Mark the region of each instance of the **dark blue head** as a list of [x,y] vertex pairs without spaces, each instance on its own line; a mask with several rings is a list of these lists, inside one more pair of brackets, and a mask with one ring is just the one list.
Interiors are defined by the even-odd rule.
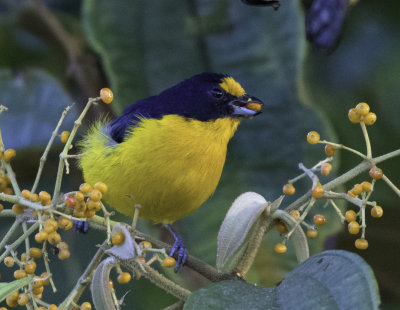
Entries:
[[226,117],[234,117],[253,116],[259,114],[263,103],[259,99],[247,95],[241,86],[233,78],[223,74],[209,73],[201,73],[185,80],[174,86],[162,92],[158,95],[142,99],[126,108],[121,116],[117,118],[110,123],[110,133],[112,138],[118,142],[122,142],[127,128],[134,125],[139,121],[139,117],[160,119],[164,116],[173,114],[182,116],[189,119],[194,119],[202,121],[210,121]]

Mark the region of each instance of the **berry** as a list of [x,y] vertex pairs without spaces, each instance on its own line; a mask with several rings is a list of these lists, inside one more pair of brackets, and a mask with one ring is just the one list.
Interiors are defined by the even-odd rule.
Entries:
[[98,190],[103,194],[105,194],[108,190],[108,188],[106,184],[102,182],[98,182],[94,184],[94,188]]
[[83,193],[87,193],[91,191],[92,189],[91,185],[87,183],[83,183],[79,186],[79,190]]
[[355,241],[355,246],[357,249],[364,250],[368,248],[368,242],[367,240],[363,238],[360,238]]
[[364,181],[361,183],[363,190],[363,192],[368,193],[371,191],[372,185],[370,182]]
[[48,236],[48,242],[53,245],[56,245],[61,242],[61,236],[55,231],[51,232]]
[[45,222],[45,227],[48,226],[46,227],[51,227],[52,229],[52,231],[56,231],[58,228],[58,222],[56,220],[52,219],[47,219]]
[[332,169],[332,165],[329,163],[325,163],[321,166],[321,170],[320,170],[322,175],[325,176],[329,175],[329,173],[330,173]]
[[24,268],[26,273],[29,274],[34,274],[34,273],[36,269],[36,263],[33,261],[32,261],[27,264],[26,264]]
[[42,250],[38,248],[34,247],[30,248],[29,251],[30,257],[38,259],[39,258],[42,256]]
[[79,202],[75,208],[74,213],[76,212],[83,213],[87,210],[87,206],[85,202],[81,201],[83,202]]
[[92,308],[91,304],[88,302],[84,302],[83,304],[82,302],[82,306],[81,304],[80,310],[91,310]]
[[349,110],[348,115],[349,120],[353,123],[359,123],[361,120],[361,115],[357,113],[356,109],[354,108],[353,108]]
[[147,241],[143,241],[139,244],[143,249],[147,249],[152,248],[152,246],[151,242]]
[[145,261],[147,260],[143,257],[140,257],[138,258],[140,262],[141,261],[143,263],[147,262]]
[[325,225],[326,224],[326,220],[325,216],[320,214],[316,214],[315,216],[314,214],[313,220],[316,225],[321,226]]
[[307,134],[307,142],[310,144],[317,144],[320,140],[320,135],[319,133],[315,131],[312,131]]
[[47,310],[57,310],[58,309],[57,305],[53,304],[51,304],[48,308]]
[[43,230],[41,231],[37,233],[36,233],[35,237],[35,241],[39,243],[41,243],[48,239],[48,233],[45,231]]
[[38,202],[39,200],[39,198],[38,194],[34,193],[32,193],[30,197],[30,200],[33,202]]
[[120,245],[124,243],[125,239],[125,235],[121,232],[117,232],[112,235],[112,244],[115,245]]
[[312,189],[312,196],[317,199],[322,198],[324,195],[324,189],[322,185],[318,184],[319,185],[315,185]]
[[6,299],[6,302],[7,306],[12,307],[10,308],[14,308],[18,306],[17,300],[12,300],[9,295]]
[[353,194],[357,195],[357,196],[361,194],[363,190],[363,188],[361,184],[355,184],[352,189],[353,190],[351,190]]
[[358,234],[360,229],[360,227],[359,223],[355,221],[351,221],[348,225],[348,230],[350,234]]
[[101,209],[101,202],[99,201],[96,202],[91,200],[90,199],[89,197],[86,203],[87,207],[88,210],[97,212],[98,211]]
[[29,190],[25,189],[23,191],[22,189],[21,196],[25,199],[30,200],[31,194],[31,192]]
[[122,284],[126,284],[126,283],[130,282],[131,278],[131,277],[130,273],[126,272],[122,272],[124,273],[119,274],[117,278],[118,283]]
[[108,88],[102,88],[100,91],[100,96],[103,102],[107,104],[110,104],[113,100],[113,92]]
[[68,139],[69,139],[70,133],[69,131],[63,131],[60,136],[60,139],[63,144],[67,143]]
[[8,163],[16,156],[16,152],[15,149],[8,149],[6,150],[5,150],[3,154],[3,158],[6,163]]
[[351,190],[350,189],[347,193],[350,197],[355,198],[359,195],[353,194],[355,193]]
[[114,285],[112,280],[110,278],[109,282],[109,286],[110,290],[113,290],[114,289]]
[[14,204],[12,207],[12,211],[16,214],[23,214],[25,209],[26,209],[26,207],[22,205],[18,204]]
[[10,256],[4,258],[4,262],[5,266],[9,267],[9,268],[13,267],[15,262],[13,258]]
[[176,263],[176,260],[172,257],[168,257],[170,256],[166,257],[162,263],[162,266],[167,267],[174,267]]
[[294,209],[295,210],[291,210],[289,213],[289,214],[293,219],[297,221],[300,217],[300,213],[299,211]]
[[274,247],[274,251],[279,254],[282,254],[286,252],[287,250],[287,249],[286,245],[285,245],[281,243],[277,243]]
[[357,105],[355,108],[356,112],[361,116],[363,116],[367,115],[370,109],[369,105],[367,103],[363,102],[362,102],[358,104]]
[[355,211],[351,210],[347,210],[349,211],[346,211],[345,216],[346,221],[350,223],[351,222],[356,220],[356,215]]
[[7,297],[11,298],[9,299],[12,300],[17,301],[17,300],[19,296],[19,291],[17,291],[19,290],[15,291]]
[[66,195],[64,199],[64,203],[65,203],[67,207],[72,208],[74,208],[75,207],[77,203],[73,194],[69,194],[67,195]]
[[336,149],[334,148],[335,147],[329,144],[328,143],[325,147],[325,152],[328,157],[331,157],[335,155],[336,153]]
[[292,184],[288,183],[283,186],[283,193],[287,195],[293,195],[295,192],[295,188]]
[[364,117],[364,123],[367,125],[372,125],[376,122],[377,118],[376,114],[372,112],[370,112],[365,116]]
[[19,279],[27,277],[27,274],[25,270],[16,270],[14,273],[14,277],[15,279]]
[[0,212],[3,211],[4,207],[1,203],[0,206]]
[[101,200],[102,198],[102,194],[99,190],[95,189],[93,189],[90,194],[90,200],[95,201],[93,202],[97,202]]
[[58,254],[58,258],[61,260],[62,260],[66,259],[70,257],[70,253],[69,250],[60,250]]
[[369,174],[371,178],[377,180],[382,178],[383,174],[382,169],[379,168],[375,166],[376,167],[374,167],[369,170]]
[[[40,283],[40,286],[34,287],[33,290],[32,290],[35,295],[37,295],[41,294],[44,290],[44,285],[43,287],[42,283]],[[33,283],[37,283],[39,282],[35,282]],[[32,285],[35,286],[35,285],[36,284]]]
[[51,200],[51,197],[49,193],[45,191],[41,191],[39,194],[39,199],[42,203],[43,205],[47,202]]
[[284,234],[288,232],[288,229],[284,223],[280,220],[278,220],[275,225],[275,227],[279,233]]
[[64,230],[70,230],[73,226],[73,222],[69,219],[65,217],[63,217],[63,216],[59,218],[58,223],[59,227]]
[[25,252],[24,251],[21,255],[20,261],[21,260],[22,262],[26,262],[27,260],[27,256]]
[[24,306],[28,303],[29,299],[29,296],[25,293],[21,293],[23,294],[19,294],[19,296],[17,300],[18,305],[23,306]]
[[75,199],[77,202],[81,202],[84,201],[84,193],[81,191],[77,191],[75,194]]
[[371,216],[375,218],[379,218],[383,216],[383,211],[382,207],[378,206],[374,206],[371,210]]
[[307,232],[307,237],[311,238],[315,238],[316,237],[318,233],[316,229],[308,229]]

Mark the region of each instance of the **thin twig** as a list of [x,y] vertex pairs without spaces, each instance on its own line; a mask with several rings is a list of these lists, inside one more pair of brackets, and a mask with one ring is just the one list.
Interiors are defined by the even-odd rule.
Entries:
[[332,199],[328,199],[329,203],[333,206],[336,212],[340,218],[342,225],[345,221],[345,215],[344,217],[340,209]]
[[400,189],[393,184],[388,177],[385,174],[382,176],[382,180],[385,181],[388,186],[400,197]]
[[[21,221],[17,218],[16,218],[13,224],[9,230],[8,230],[6,234],[2,239],[0,243],[0,252],[3,248],[7,243],[16,230],[18,229],[21,223]],[[7,210],[3,210],[2,213],[5,211],[9,211]],[[14,217],[15,215],[16,214],[11,211],[13,213]]]
[[372,158],[372,153],[370,140],[368,134],[365,123],[362,120],[360,123],[363,134],[365,140],[367,151],[367,158],[370,159]]
[[48,254],[46,245],[47,243],[47,241],[46,240],[43,244],[42,249],[42,253],[43,259],[45,266],[46,271],[49,278],[50,283],[54,294],[57,292],[57,289],[54,283],[51,271],[50,270]]
[[358,151],[354,149],[348,147],[344,145],[330,142],[325,140],[321,140],[317,142],[321,144],[328,144],[333,146],[338,149],[343,149],[351,152],[365,159],[368,158],[365,155]]

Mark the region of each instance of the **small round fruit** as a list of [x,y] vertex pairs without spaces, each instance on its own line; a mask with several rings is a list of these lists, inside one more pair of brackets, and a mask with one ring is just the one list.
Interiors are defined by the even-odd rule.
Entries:
[[374,206],[371,210],[371,216],[375,218],[379,218],[383,216],[383,210],[381,206]]
[[19,259],[23,262],[26,262],[27,260],[27,256],[25,252],[24,251],[21,255],[21,259]]
[[39,243],[41,243],[48,239],[48,233],[45,231],[43,230],[41,231],[37,233],[36,233],[35,237],[35,241]]
[[93,189],[90,194],[90,199],[95,202],[100,201],[102,198],[102,193],[98,190],[97,189]]
[[29,251],[30,257],[38,259],[39,258],[42,256],[42,250],[38,248],[34,247],[30,248]]
[[91,191],[92,189],[91,185],[87,183],[82,183],[79,187],[79,191],[81,191],[83,193],[87,193]]
[[63,131],[60,136],[60,139],[63,144],[64,144],[68,141],[70,134],[70,132],[68,131]]
[[88,197],[86,204],[88,210],[92,211],[96,211],[96,212],[100,210],[101,208],[101,201],[96,201],[96,202],[92,200],[89,198]]
[[358,234],[360,230],[360,226],[358,222],[354,221],[351,221],[348,225],[348,230],[350,234]]
[[47,202],[47,201],[51,200],[51,197],[49,193],[45,191],[41,191],[40,193],[39,191],[39,200],[43,202]]
[[362,193],[363,189],[363,188],[361,184],[355,184],[352,189],[353,190],[351,190],[353,194],[358,195],[360,195]]
[[13,308],[14,308],[18,306],[17,300],[12,300],[9,295],[6,299],[6,303],[8,307]]
[[63,216],[59,218],[58,223],[60,228],[64,230],[70,230],[73,226],[73,222],[69,219]]
[[312,131],[307,134],[307,142],[310,144],[317,144],[320,140],[320,135],[319,133],[315,131]]
[[73,194],[69,194],[67,195],[66,195],[64,199],[64,203],[65,203],[67,207],[72,208],[74,208],[75,207],[77,203],[75,199],[75,196]]
[[122,272],[124,273],[119,274],[117,278],[118,283],[122,284],[126,284],[126,283],[130,282],[131,278],[131,274],[127,272]]
[[295,210],[291,210],[289,213],[289,214],[293,219],[297,221],[300,217],[300,212],[298,210],[294,209]]
[[307,232],[307,237],[309,238],[313,238],[317,237],[318,233],[316,229],[308,229]]
[[19,291],[17,291],[19,290],[15,291],[7,297],[11,298],[9,299],[12,300],[17,301],[17,300],[19,296]]
[[322,185],[318,184],[319,185],[315,185],[312,189],[312,196],[317,199],[322,198],[324,195],[324,189]]
[[288,232],[288,229],[284,223],[280,220],[279,220],[275,223],[275,227],[279,233],[284,234]]
[[371,191],[372,185],[370,182],[364,181],[361,183],[363,190],[363,192],[368,193]]
[[81,304],[80,310],[91,310],[92,308],[91,304],[89,302],[85,302]]
[[85,202],[83,201],[82,201],[78,203],[75,208],[74,212],[78,212],[83,213],[87,210],[87,206]]
[[81,202],[84,201],[84,193],[81,191],[77,191],[75,194],[75,199],[77,202]]
[[1,203],[0,206],[0,212],[3,211],[4,207]]
[[3,154],[3,158],[6,163],[8,163],[16,156],[16,152],[15,149],[8,149],[6,150],[5,150]]
[[110,278],[109,282],[109,286],[110,290],[113,290],[114,289],[114,285],[112,280]]
[[96,182],[98,183],[95,183],[93,187],[98,190],[103,194],[104,194],[108,191],[108,187],[105,183],[101,182]]
[[176,261],[173,257],[169,257],[169,256],[165,258],[162,264],[162,266],[167,267],[174,267],[176,263]]
[[360,238],[355,241],[355,246],[357,249],[364,250],[368,248],[368,242],[367,240],[363,238]]
[[152,248],[152,243],[148,241],[143,241],[139,244],[143,249],[147,249]]
[[24,306],[28,303],[29,299],[29,296],[25,293],[21,293],[23,294],[19,294],[19,296],[17,300],[18,305],[23,306]]
[[51,232],[48,236],[48,242],[53,245],[56,245],[61,242],[61,238],[60,234],[59,234],[55,231]]
[[315,216],[314,214],[313,220],[316,225],[321,226],[325,225],[326,224],[326,220],[325,216],[320,214],[316,214]]
[[38,295],[42,293],[43,293],[44,289],[44,287],[41,283],[40,286],[33,287],[33,288],[32,292],[36,295]]
[[125,239],[125,235],[121,232],[117,232],[112,235],[112,244],[115,245],[120,245],[124,243]]
[[285,245],[281,243],[277,243],[274,247],[274,251],[279,254],[282,254],[286,252],[287,250],[287,249],[286,245]]
[[38,202],[39,200],[39,195],[35,193],[32,193],[30,197],[30,200],[33,202]]
[[45,227],[48,226],[48,227],[52,227],[52,230],[55,231],[58,229],[58,222],[55,220],[50,218],[46,220],[45,223]]
[[354,108],[353,108],[349,110],[348,115],[349,120],[353,123],[359,123],[361,120],[361,115],[357,113],[356,109]]
[[321,166],[321,170],[320,170],[322,175],[325,176],[329,175],[329,173],[330,173],[332,169],[332,165],[329,163],[325,163]]
[[25,189],[23,191],[22,189],[21,196],[25,199],[30,200],[31,194],[31,192],[29,190]]
[[355,198],[357,198],[358,195],[354,194],[355,193],[351,190],[350,189],[347,193],[350,197]]
[[376,114],[372,112],[370,112],[365,116],[364,117],[364,123],[367,125],[372,125],[376,122],[377,118]]
[[19,215],[24,213],[24,210],[27,208],[24,206],[19,204],[15,204],[12,206],[12,210],[15,214],[19,214]]
[[363,116],[367,115],[370,110],[370,108],[368,104],[364,102],[362,102],[358,104],[357,105],[355,108],[356,112],[360,115]]
[[19,279],[27,277],[27,274],[25,270],[16,270],[13,275],[14,275],[15,280],[16,279]]
[[49,305],[49,306],[47,310],[57,310],[58,309],[57,305],[53,304]]
[[113,92],[108,88],[102,88],[100,91],[100,96],[103,102],[107,104],[110,104],[113,100]]
[[355,211],[351,210],[347,210],[349,211],[346,211],[345,216],[346,221],[350,223],[351,222],[352,222],[356,220],[356,215]]
[[34,274],[34,273],[36,269],[36,263],[33,261],[32,261],[27,264],[26,264],[24,268],[26,273],[29,274]]
[[369,174],[371,178],[377,180],[382,178],[383,177],[383,173],[382,169],[379,168],[375,166],[376,167],[374,167],[369,170]]
[[288,183],[283,186],[283,193],[287,195],[293,195],[295,192],[295,188],[292,184]]
[[326,148],[324,149],[327,156],[330,157],[334,156],[336,154],[336,150],[333,145],[328,144],[324,147]]
[[14,257],[9,256],[4,258],[4,262],[5,266],[9,267],[9,268],[13,267],[15,262],[13,258]]
[[60,250],[58,254],[58,258],[61,260],[64,260],[70,257],[70,253],[69,250]]

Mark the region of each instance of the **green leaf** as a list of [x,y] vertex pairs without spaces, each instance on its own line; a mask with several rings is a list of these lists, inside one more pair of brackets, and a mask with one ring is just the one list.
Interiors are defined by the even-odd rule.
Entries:
[[380,299],[374,275],[370,267],[356,254],[344,251],[326,251],[313,256],[305,261],[288,274],[282,282],[276,287],[260,287],[240,281],[226,281],[213,284],[206,288],[197,290],[190,295],[184,307],[185,310],[209,309],[290,309],[333,309],[379,309]]
[[33,276],[29,276],[24,278],[13,281],[8,283],[2,282],[0,282],[0,301],[1,303],[4,299],[15,291],[18,290],[24,286],[29,284],[32,280]]
[[109,257],[99,264],[97,268],[95,269],[91,283],[91,288],[92,298],[95,308],[99,310],[110,310],[117,309],[114,304],[113,298],[109,286],[109,277],[111,269],[117,266],[115,258]]

